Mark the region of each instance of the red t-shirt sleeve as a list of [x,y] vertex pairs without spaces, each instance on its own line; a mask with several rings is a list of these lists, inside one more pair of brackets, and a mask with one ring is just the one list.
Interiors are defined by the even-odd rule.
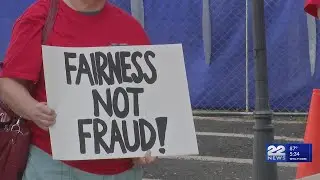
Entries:
[[33,81],[33,82],[37,82],[42,68],[41,37],[42,29],[45,16],[37,15],[32,15],[25,12],[16,22],[13,28],[12,33],[11,39],[3,63],[3,68],[0,74],[0,77],[5,77],[14,78]]
[[141,32],[141,36],[140,36],[142,40],[144,46],[145,45],[151,45],[151,42],[147,34],[143,29],[142,27],[141,30],[142,28]]
[[140,34],[140,35],[136,37],[139,37],[141,38],[141,45],[151,45],[151,42],[149,37],[141,25],[139,23],[139,27],[138,27],[139,29],[138,34]]
[[311,15],[315,17],[319,17],[318,16],[317,12],[319,7],[320,7],[320,0],[306,0],[305,2],[305,6],[304,8],[305,12],[306,12]]

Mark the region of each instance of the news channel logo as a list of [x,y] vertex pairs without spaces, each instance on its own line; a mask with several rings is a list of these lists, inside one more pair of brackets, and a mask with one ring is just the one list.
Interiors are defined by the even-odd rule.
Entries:
[[312,145],[310,144],[304,144],[300,143],[302,144],[268,144],[266,147],[266,161],[271,162],[312,162]]

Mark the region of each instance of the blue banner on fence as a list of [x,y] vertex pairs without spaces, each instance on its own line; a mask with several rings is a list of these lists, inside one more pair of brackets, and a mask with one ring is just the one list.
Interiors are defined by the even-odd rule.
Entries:
[[[211,64],[205,64],[202,30],[202,0],[185,0],[181,1],[161,0],[144,0],[145,20],[145,28],[154,44],[179,43],[183,44],[186,62],[186,67],[192,105],[194,109],[221,109],[242,110],[246,108],[246,66],[248,77],[248,92],[249,108],[254,108],[254,66],[252,38],[252,25],[251,0],[249,2],[247,7],[245,1],[233,0],[210,0],[210,12],[212,35],[212,45]],[[320,86],[320,76],[318,59],[320,54],[317,52],[319,39],[314,28],[314,37],[308,28],[307,17],[303,10],[304,1],[280,0],[265,0],[265,12],[267,39],[267,51],[271,106],[274,111],[307,111],[312,89]],[[19,1],[15,0],[3,0],[0,9],[0,59],[3,59],[9,40],[12,27],[15,20],[34,0]],[[130,0],[109,0],[126,11],[130,13]],[[248,61],[246,64],[246,7],[248,11]],[[309,57],[313,52],[315,59]],[[314,44],[315,50],[310,47]],[[310,42],[310,37],[315,40]],[[316,26],[320,27],[317,21]]]

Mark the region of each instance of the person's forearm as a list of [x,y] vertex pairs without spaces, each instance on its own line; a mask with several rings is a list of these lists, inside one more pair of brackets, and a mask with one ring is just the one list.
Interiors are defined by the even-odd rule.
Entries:
[[8,78],[0,78],[0,99],[14,112],[18,115],[26,119],[30,119],[30,108],[35,106],[36,103],[38,103],[30,94],[27,88],[26,89],[27,84],[23,82],[20,82],[16,80]]

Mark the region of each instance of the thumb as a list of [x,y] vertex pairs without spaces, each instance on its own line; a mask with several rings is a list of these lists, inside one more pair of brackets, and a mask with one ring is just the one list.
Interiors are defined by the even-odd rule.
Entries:
[[54,113],[54,110],[51,109],[47,106],[47,102],[41,102],[39,107],[42,112],[48,115],[54,115],[55,111]]
[[152,157],[151,152],[152,151],[148,150],[145,155],[145,157]]
[[47,105],[47,102],[40,102],[40,104],[45,105]]

